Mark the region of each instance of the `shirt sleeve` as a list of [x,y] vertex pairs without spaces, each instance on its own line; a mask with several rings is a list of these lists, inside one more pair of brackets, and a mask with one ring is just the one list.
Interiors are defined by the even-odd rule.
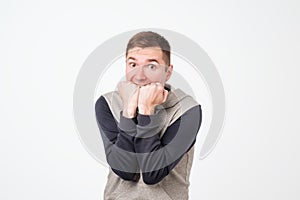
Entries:
[[137,181],[139,178],[139,169],[133,142],[136,134],[136,118],[129,118],[123,117],[122,112],[120,114],[120,123],[118,124],[115,120],[109,107],[104,97],[102,95],[97,101],[95,105],[95,110],[97,122],[100,131],[104,146],[107,161],[111,168],[113,172],[121,178],[125,180]]
[[147,115],[138,114],[137,119],[138,122],[136,135],[134,139],[134,145],[139,165],[142,172],[143,180],[146,184],[155,184],[159,182],[170,173],[170,172],[179,162],[184,155],[186,153],[190,150],[196,141],[196,137],[200,127],[202,119],[202,113],[201,106],[197,105],[187,111],[171,125],[166,130],[162,138],[159,135],[161,129],[158,122],[161,120],[157,114]]

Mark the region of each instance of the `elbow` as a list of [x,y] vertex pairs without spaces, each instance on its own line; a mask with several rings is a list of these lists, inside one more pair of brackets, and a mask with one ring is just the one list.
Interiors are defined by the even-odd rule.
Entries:
[[117,175],[122,179],[127,181],[131,181],[136,182],[139,180],[139,173],[134,173],[124,172],[111,168],[113,172]]
[[160,182],[159,180],[152,178],[146,177],[148,178],[143,178],[144,183],[148,185],[154,185]]
[[155,174],[147,173],[143,173],[143,180],[145,184],[150,185],[154,185],[160,182],[165,176],[155,176]]

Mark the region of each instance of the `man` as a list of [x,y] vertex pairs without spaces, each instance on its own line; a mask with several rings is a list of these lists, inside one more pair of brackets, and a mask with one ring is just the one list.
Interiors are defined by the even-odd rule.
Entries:
[[184,200],[188,198],[189,177],[193,159],[194,145],[202,120],[201,106],[190,96],[166,83],[172,75],[173,66],[170,62],[170,46],[167,40],[159,34],[149,31],[137,33],[128,41],[126,52],[126,81],[118,83],[118,90],[102,95],[97,101],[95,107],[97,121],[103,141],[107,159],[110,169],[103,199],[131,200],[136,199],[151,200]]

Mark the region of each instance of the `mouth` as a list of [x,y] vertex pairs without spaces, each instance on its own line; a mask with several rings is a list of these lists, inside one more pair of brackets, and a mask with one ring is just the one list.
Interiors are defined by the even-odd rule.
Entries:
[[144,86],[150,83],[146,82],[133,81],[133,83],[139,86]]

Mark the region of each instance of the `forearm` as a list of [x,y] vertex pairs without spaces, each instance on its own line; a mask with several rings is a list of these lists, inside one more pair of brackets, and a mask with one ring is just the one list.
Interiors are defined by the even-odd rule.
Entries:
[[188,111],[177,120],[172,125],[168,127],[162,138],[159,136],[161,129],[158,124],[161,124],[159,116],[153,115],[148,116],[139,114],[137,117],[138,122],[137,129],[137,134],[134,143],[135,150],[138,154],[137,158],[143,175],[144,182],[148,184],[155,184],[162,180],[178,163],[186,152],[192,147],[195,142],[196,138],[201,122],[201,108],[197,106]]
[[139,170],[138,164],[136,158],[133,142],[136,131],[136,125],[134,119],[131,119],[123,117],[121,112],[120,122],[121,123],[117,124],[110,110],[104,97],[100,97],[95,106],[98,125],[100,131],[104,146],[107,161],[110,166],[114,172],[122,178],[126,180],[131,180],[135,181]]

